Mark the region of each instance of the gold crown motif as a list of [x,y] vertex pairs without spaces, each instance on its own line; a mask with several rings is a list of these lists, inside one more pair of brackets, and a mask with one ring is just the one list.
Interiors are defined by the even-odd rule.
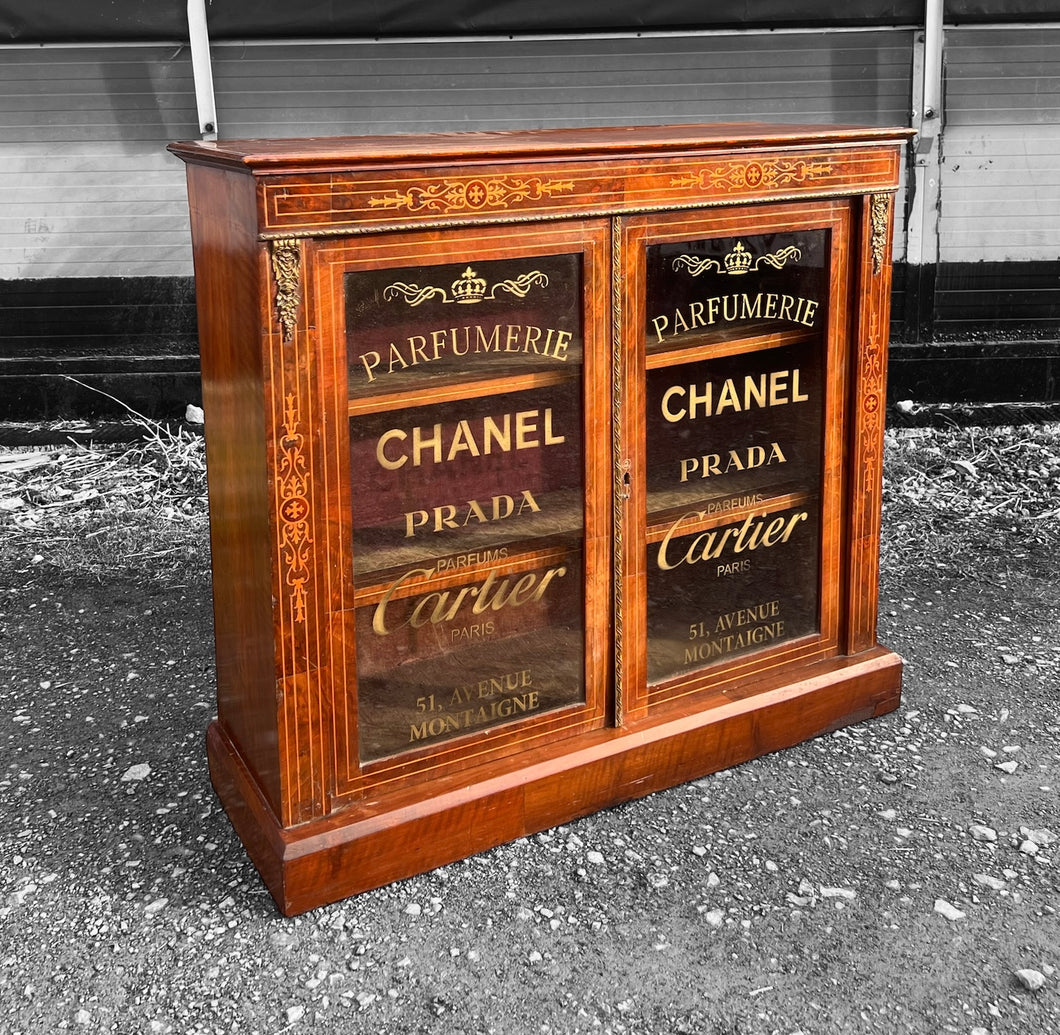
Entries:
[[676,270],[685,269],[693,278],[704,273],[713,273],[731,275],[740,275],[758,271],[763,264],[780,270],[789,262],[798,262],[803,254],[796,245],[789,245],[772,253],[761,255],[756,259],[741,241],[737,241],[732,250],[724,258],[720,263],[717,259],[686,254],[675,257],[671,266]]
[[479,277],[469,265],[461,276],[451,284],[451,290],[454,301],[459,304],[470,304],[480,302],[486,297],[487,287],[487,281],[483,278]]
[[539,270],[526,272],[513,279],[496,282],[492,287],[469,266],[450,286],[448,291],[444,288],[430,285],[422,286],[398,281],[385,287],[383,291],[384,300],[391,301],[401,297],[411,306],[419,306],[430,299],[445,304],[471,304],[496,299],[498,291],[524,298],[534,286],[544,287],[548,286],[548,276]]
[[724,257],[724,263],[727,274],[738,275],[746,273],[752,268],[752,257],[745,247],[742,242],[738,241],[731,252]]

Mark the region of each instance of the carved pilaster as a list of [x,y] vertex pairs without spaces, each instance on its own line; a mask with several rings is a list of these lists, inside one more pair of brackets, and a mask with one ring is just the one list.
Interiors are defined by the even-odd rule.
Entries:
[[281,328],[283,341],[288,342],[293,340],[301,294],[301,254],[300,243],[297,239],[285,238],[271,241],[271,263],[275,286],[275,302],[277,317]]
[[875,275],[879,275],[883,270],[888,231],[890,200],[890,194],[878,193],[871,196],[871,249],[873,260],[873,270]]

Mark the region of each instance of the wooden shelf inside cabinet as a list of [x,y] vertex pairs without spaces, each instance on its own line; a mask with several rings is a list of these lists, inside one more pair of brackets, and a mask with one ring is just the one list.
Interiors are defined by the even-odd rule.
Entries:
[[414,387],[398,392],[379,393],[350,399],[348,406],[348,416],[358,416],[445,402],[480,398],[550,387],[577,379],[579,371],[546,371],[511,375],[503,378],[490,377],[460,380],[448,378],[442,383]]
[[207,428],[219,713],[207,736],[212,779],[223,805],[282,912],[294,914],[887,711],[899,703],[902,661],[875,640],[891,222],[906,130],[746,125],[173,144],[187,165]]
[[665,348],[654,344],[646,349],[645,369],[655,369],[730,355],[744,354],[810,340],[813,332],[805,330],[787,330],[754,332],[734,331],[726,335],[710,334],[690,336],[677,348]]
[[760,515],[806,506],[812,503],[812,498],[808,493],[796,491],[792,492],[780,492],[749,501],[737,500],[724,500],[725,505],[720,507],[717,500],[696,499],[676,507],[654,510],[649,513],[646,522],[646,539],[648,543],[658,542],[668,536],[696,535],[707,530],[746,521]]
[[[493,575],[500,579],[517,578],[524,573],[560,563],[580,547],[572,535],[565,544],[558,536],[551,539],[534,543],[507,544],[505,558],[477,560],[455,569],[418,569],[423,573],[412,579],[405,578],[395,590],[395,580],[409,573],[410,567],[422,562],[417,557],[386,558],[386,565],[366,570],[354,594],[354,606],[377,603],[386,596],[398,600],[423,592],[425,588],[438,592],[466,584],[469,577]],[[469,553],[476,558],[487,552],[480,547]]]
[[405,545],[361,548],[355,558],[354,570],[357,578],[356,597],[360,599],[387,587],[395,579],[415,568],[427,565],[430,572],[430,580],[424,576],[420,581],[432,584],[458,570],[465,575],[497,569],[505,569],[527,557],[543,556],[556,550],[570,552],[581,548],[583,537],[580,511],[571,506],[563,520],[542,521],[530,524],[524,534],[535,537],[514,540],[502,529],[489,528],[478,534],[465,536],[447,545],[443,558],[427,545],[416,543]]

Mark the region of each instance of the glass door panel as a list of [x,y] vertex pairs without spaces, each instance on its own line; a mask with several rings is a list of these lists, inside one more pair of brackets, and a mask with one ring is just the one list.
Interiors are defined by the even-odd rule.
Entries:
[[626,434],[643,482],[643,538],[626,558],[627,570],[643,569],[629,612],[644,623],[642,672],[648,701],[659,700],[753,671],[758,661],[805,648],[823,649],[834,636],[836,617],[826,598],[824,574],[835,565],[835,543],[824,535],[839,483],[826,485],[829,416],[841,395],[840,326],[833,316],[835,293],[846,291],[836,273],[844,245],[834,214],[814,220],[807,205],[800,219],[759,213],[742,233],[731,232],[735,221],[718,216],[645,218],[630,236],[642,241],[644,289],[635,311],[644,349],[627,374],[644,394],[643,437]]
[[825,328],[828,308],[827,230],[704,239],[648,246],[646,316],[647,625],[647,673],[650,684],[817,631]]
[[607,506],[587,506],[587,498],[611,490],[599,446],[588,435],[607,403],[606,322],[585,301],[601,284],[606,223],[548,234],[537,231],[456,232],[431,241],[431,261],[424,259],[425,244],[415,235],[388,241],[389,253],[349,248],[333,279],[345,325],[349,436],[349,505],[354,607],[349,626],[356,644],[357,760],[372,771],[400,766],[404,754],[436,764],[462,750],[503,750],[508,743],[602,722],[604,701],[588,614],[606,607]]

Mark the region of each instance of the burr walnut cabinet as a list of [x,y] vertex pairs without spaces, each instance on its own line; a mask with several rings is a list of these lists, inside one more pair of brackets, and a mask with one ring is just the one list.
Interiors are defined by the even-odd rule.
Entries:
[[899,703],[902,661],[875,640],[892,213],[905,130],[729,125],[173,144],[187,165],[207,430],[219,716],[207,733],[212,779],[239,835],[283,912],[296,913],[887,711]]

